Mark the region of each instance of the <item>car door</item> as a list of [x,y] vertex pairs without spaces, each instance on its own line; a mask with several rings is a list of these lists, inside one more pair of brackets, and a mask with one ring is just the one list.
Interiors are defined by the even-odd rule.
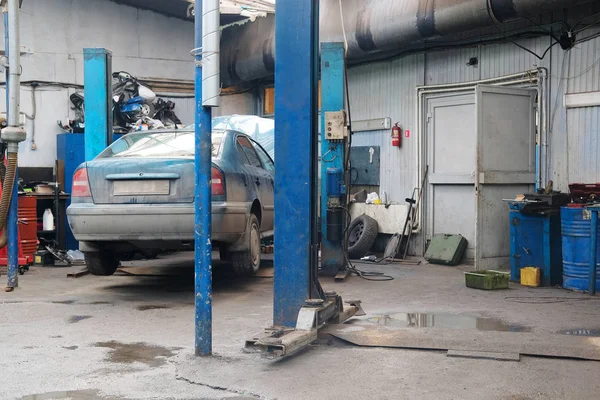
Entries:
[[267,184],[267,189],[264,195],[265,197],[263,201],[264,207],[270,214],[272,216],[270,220],[274,220],[274,180],[275,168],[274,163],[270,156],[258,142],[251,140],[262,164],[263,169],[267,172],[264,174],[264,178]]
[[274,191],[272,175],[266,170],[257,153],[254,146],[248,137],[240,135],[236,139],[236,147],[241,160],[244,164],[250,183],[254,185],[263,209],[263,214],[261,220],[261,231],[268,231],[273,229],[274,219]]

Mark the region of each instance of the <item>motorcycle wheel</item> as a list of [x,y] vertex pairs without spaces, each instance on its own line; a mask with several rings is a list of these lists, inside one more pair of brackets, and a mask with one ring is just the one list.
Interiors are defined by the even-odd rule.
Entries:
[[155,114],[155,108],[153,104],[148,103],[144,103],[141,107],[141,112],[143,117],[145,117],[154,118]]

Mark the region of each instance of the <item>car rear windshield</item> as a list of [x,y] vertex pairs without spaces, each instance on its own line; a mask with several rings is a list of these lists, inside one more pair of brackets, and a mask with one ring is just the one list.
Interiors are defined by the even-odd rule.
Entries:
[[[194,157],[195,139],[194,132],[190,131],[173,131],[130,133],[115,142],[100,154],[97,158],[115,158],[138,157]],[[213,157],[217,157],[220,152],[220,148],[224,133],[222,132],[213,132],[212,137],[212,153]]]

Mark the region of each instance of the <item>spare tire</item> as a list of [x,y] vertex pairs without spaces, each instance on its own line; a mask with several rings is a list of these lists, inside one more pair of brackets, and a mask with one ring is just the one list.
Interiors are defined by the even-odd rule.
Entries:
[[374,244],[379,231],[378,224],[376,220],[364,214],[354,220],[349,227],[348,232],[348,254],[351,259],[357,259],[366,255],[370,250]]

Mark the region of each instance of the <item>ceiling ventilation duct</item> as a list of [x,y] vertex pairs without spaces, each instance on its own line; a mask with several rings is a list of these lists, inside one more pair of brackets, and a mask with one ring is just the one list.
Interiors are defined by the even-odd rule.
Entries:
[[[341,0],[348,47],[348,60],[366,59],[380,53],[394,51],[426,39],[469,31],[490,26],[512,20],[539,15],[562,8],[571,8],[591,1],[589,0]],[[222,45],[222,73],[224,85],[259,79],[272,75],[274,70],[274,16],[257,19],[254,23],[231,27],[224,31]],[[343,41],[342,25],[340,15],[340,0],[321,0],[320,41]]]

